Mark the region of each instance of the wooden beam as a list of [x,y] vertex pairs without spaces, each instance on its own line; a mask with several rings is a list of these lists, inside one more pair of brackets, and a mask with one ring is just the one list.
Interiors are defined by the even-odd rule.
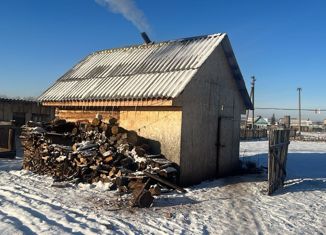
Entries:
[[143,171],[144,174],[150,178],[151,178],[169,187],[171,187],[171,188],[183,193],[187,193],[187,192],[184,188],[180,187],[179,186],[174,184],[169,181],[158,176],[150,173],[146,171]]
[[66,107],[70,106],[73,107],[101,107],[105,106],[116,107],[128,107],[132,106],[136,107],[141,106],[172,106],[172,99],[148,99],[146,100],[129,100],[107,101],[101,100],[83,101],[46,101],[42,102],[43,107],[44,106],[53,106],[57,107],[61,106]]

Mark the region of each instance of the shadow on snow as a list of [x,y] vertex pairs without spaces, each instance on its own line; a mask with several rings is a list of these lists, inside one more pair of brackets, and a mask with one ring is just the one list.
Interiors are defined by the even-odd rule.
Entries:
[[[288,156],[286,170],[287,168],[287,175],[285,184],[283,189],[278,191],[273,195],[279,194],[283,194],[289,192],[294,192],[313,191],[317,190],[326,191],[326,153],[289,153]],[[267,167],[267,154],[259,154],[254,156],[244,157],[240,158],[244,161],[250,161],[254,162],[258,165],[263,165],[261,166]]]

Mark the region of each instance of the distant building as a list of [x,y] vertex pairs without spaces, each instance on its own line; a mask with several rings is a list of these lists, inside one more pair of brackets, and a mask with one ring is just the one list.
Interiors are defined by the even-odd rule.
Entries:
[[14,120],[16,126],[20,126],[24,124],[29,120],[38,121],[48,121],[54,118],[55,111],[55,107],[44,107],[39,103],[35,101],[19,99],[0,98],[0,121],[9,121]]
[[322,122],[316,121],[318,122],[313,122],[312,125],[312,131],[316,132],[320,132],[325,131],[325,129],[324,122]]
[[[302,119],[301,122],[301,131],[312,131],[313,129],[313,122],[311,120],[307,119]],[[296,118],[291,118],[290,123],[290,125],[291,129],[298,130],[299,130],[299,120]],[[284,124],[285,121],[284,118],[280,118],[279,121],[279,123],[280,125]]]
[[270,121],[269,123],[268,118],[263,118],[262,116],[258,116],[257,118],[256,116],[255,122],[254,124],[256,128],[261,129],[267,129],[270,125]]
[[[254,122],[255,128],[262,129],[266,129],[271,125],[268,119],[261,116],[257,116],[256,118],[255,116]],[[246,118],[244,115],[242,115],[241,120],[241,127],[242,129],[247,127],[247,128],[251,129],[252,127],[252,117],[248,117],[247,121]]]

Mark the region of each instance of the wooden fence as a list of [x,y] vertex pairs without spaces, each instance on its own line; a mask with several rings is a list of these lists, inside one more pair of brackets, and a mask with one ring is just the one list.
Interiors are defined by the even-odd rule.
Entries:
[[269,135],[269,144],[268,167],[268,195],[270,195],[278,189],[278,188],[283,187],[286,176],[286,166],[289,142],[290,130],[281,130],[275,129],[277,130],[270,130]]
[[240,132],[240,139],[242,140],[246,140],[259,139],[266,138],[268,137],[267,133],[267,129],[241,129]]
[[11,122],[0,122],[0,157],[15,157],[16,153],[15,142],[15,131]]

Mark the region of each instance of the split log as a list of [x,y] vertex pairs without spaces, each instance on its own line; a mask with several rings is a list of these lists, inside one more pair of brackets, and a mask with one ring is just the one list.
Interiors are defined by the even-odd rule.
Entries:
[[102,121],[98,118],[94,118],[92,121],[92,125],[95,126],[99,126],[101,122]]
[[152,195],[148,190],[144,190],[144,192],[143,190],[137,198],[136,201],[136,206],[137,204],[140,208],[144,208],[149,207],[152,205],[154,199]]
[[120,187],[121,186],[127,186],[129,182],[129,178],[128,177],[120,176],[118,178],[117,176],[115,181],[116,185]]
[[111,127],[111,132],[113,135],[117,135],[119,132],[119,127],[115,125]]
[[170,178],[177,174],[177,170],[174,167],[170,166],[169,167],[162,169],[158,172],[159,175],[164,177],[166,178]]
[[182,193],[186,193],[187,191],[181,187],[166,180],[156,175],[150,173],[146,171],[144,171],[144,174],[150,178],[151,178],[156,181],[163,184],[164,185],[165,185]]
[[113,161],[114,159],[115,158],[111,155],[107,157],[102,161],[105,163],[109,163]]
[[159,186],[156,184],[154,185],[152,185],[149,190],[149,191],[152,195],[153,196],[159,196],[161,194],[161,190]]
[[112,116],[109,120],[109,122],[111,125],[115,125],[117,123],[117,119],[113,117]]
[[138,141],[138,136],[136,132],[134,131],[130,131],[128,132],[127,133],[127,142],[133,145],[136,145]]
[[108,130],[108,125],[106,123],[102,122],[100,126],[101,130],[105,132]]
[[134,198],[132,204],[133,206],[137,206],[141,208],[148,207],[150,207],[153,202],[154,199],[152,195],[146,188],[148,185],[150,181],[150,179],[149,178],[140,190],[135,192],[134,194]]
[[133,191],[138,191],[142,190],[142,189],[144,185],[143,178],[144,180],[143,176],[142,178],[138,179],[131,180],[128,184],[128,188],[129,188]]
[[112,167],[111,171],[109,173],[109,177],[111,177],[111,178],[115,176],[118,172],[118,169],[116,167]]

